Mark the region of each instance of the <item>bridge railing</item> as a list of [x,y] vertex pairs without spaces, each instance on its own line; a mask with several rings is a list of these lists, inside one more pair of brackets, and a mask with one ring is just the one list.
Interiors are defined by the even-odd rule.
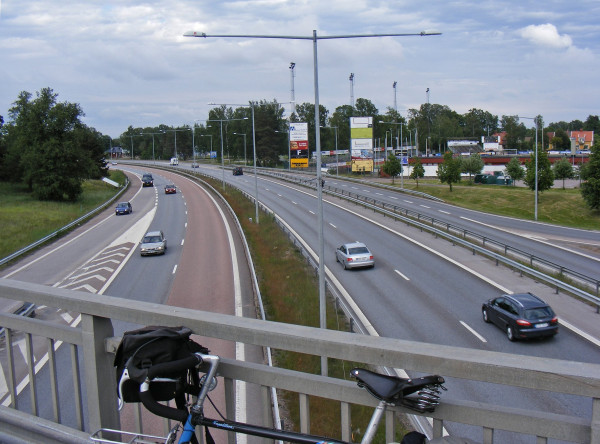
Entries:
[[[410,372],[436,373],[446,377],[448,389],[435,413],[426,414],[432,421],[432,437],[440,437],[447,422],[473,425],[480,428],[484,444],[493,444],[495,431],[504,430],[536,436],[539,444],[551,438],[569,442],[600,444],[600,365],[507,354],[370,336],[232,316],[62,289],[4,279],[0,281],[0,297],[31,302],[37,305],[60,308],[81,314],[81,322],[75,327],[6,314],[0,315],[0,326],[7,328],[2,363],[7,377],[8,396],[1,400],[5,406],[0,408],[0,438],[4,435],[35,442],[86,442],[90,432],[102,428],[120,429],[120,419],[116,410],[116,384],[113,365],[115,343],[114,320],[140,325],[185,325],[201,336],[364,363],[375,366],[404,369]],[[342,440],[350,437],[350,404],[375,405],[375,399],[351,382],[338,379],[232,360],[225,360],[220,372],[226,381],[226,387],[233,381],[239,380],[299,393],[302,418],[308,418],[308,399],[313,396],[335,400],[341,404]],[[592,408],[591,417],[585,418],[515,407],[459,399],[451,392],[454,378],[578,396]],[[47,343],[49,376],[41,383],[40,359],[35,353],[40,341]],[[15,339],[25,336],[26,361],[18,363],[13,350]],[[70,360],[69,387],[65,387],[63,375],[57,375],[58,359]],[[309,431],[308,421],[301,421],[301,430]],[[388,442],[393,440],[393,430],[387,429]],[[16,383],[21,380],[29,381],[24,389]],[[395,407],[394,412],[413,413]],[[33,421],[31,415],[44,417]]]

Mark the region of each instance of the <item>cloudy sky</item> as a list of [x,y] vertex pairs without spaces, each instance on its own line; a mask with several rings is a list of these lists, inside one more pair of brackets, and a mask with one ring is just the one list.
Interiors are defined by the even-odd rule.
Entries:
[[[475,107],[499,115],[543,116],[546,122],[581,120],[600,113],[600,1],[594,0],[565,1],[489,0],[245,0],[96,1],[0,0],[0,114],[8,121],[8,110],[22,90],[35,94],[46,86],[52,88],[60,101],[79,103],[85,114],[84,123],[116,138],[130,126],[143,127],[163,124],[178,126],[207,119],[210,103],[239,104],[262,100],[290,102],[292,85],[290,63],[295,62],[294,90],[296,103],[314,102],[313,49],[312,40],[183,37],[186,31],[197,31],[212,35],[262,35],[312,37],[314,29],[319,37],[367,34],[418,33],[424,30],[442,31],[443,35],[318,40],[319,102],[333,112],[338,105],[350,104],[351,96],[372,100],[382,114],[395,104],[402,114],[427,102],[427,87],[430,102],[447,106],[462,114]],[[348,76],[354,72],[353,90]]]

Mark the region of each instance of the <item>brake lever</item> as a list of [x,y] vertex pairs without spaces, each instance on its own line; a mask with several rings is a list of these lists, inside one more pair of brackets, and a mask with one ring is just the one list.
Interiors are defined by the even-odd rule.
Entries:
[[125,403],[123,399],[122,389],[123,385],[126,381],[130,380],[129,373],[128,369],[125,367],[123,371],[122,375],[119,381],[118,392],[118,411],[121,411],[124,406]]

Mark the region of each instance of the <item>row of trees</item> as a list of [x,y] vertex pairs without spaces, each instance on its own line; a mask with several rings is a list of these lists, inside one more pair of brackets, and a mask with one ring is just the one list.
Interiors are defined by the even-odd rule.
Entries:
[[22,92],[9,110],[9,120],[6,124],[0,115],[0,180],[15,183],[24,183],[33,194],[41,200],[67,200],[74,201],[81,194],[83,180],[90,178],[100,178],[108,173],[104,161],[105,151],[101,133],[83,124],[80,119],[84,114],[78,104],[57,101],[57,95],[49,88],[45,88],[36,94],[35,98],[28,92]]
[[[119,144],[131,154],[132,149],[135,157],[168,159],[176,153],[186,159],[210,151],[215,151],[220,158],[222,142],[224,156],[237,160],[251,158],[252,142],[252,109],[254,113],[254,128],[256,135],[257,160],[260,165],[272,166],[288,154],[288,134],[289,122],[307,122],[309,131],[309,149],[314,152],[316,146],[315,115],[314,104],[304,103],[296,106],[296,111],[287,119],[284,115],[284,108],[276,101],[261,101],[235,108],[220,106],[210,110],[208,120],[174,128],[163,125],[157,127],[137,128],[130,127],[113,144]],[[338,106],[332,114],[320,104],[319,113],[321,150],[348,149],[350,145],[349,117],[364,116],[373,117],[373,131],[376,145],[382,146],[387,142],[387,146],[418,146],[420,153],[431,152],[443,153],[446,149],[448,140],[459,138],[476,140],[499,131],[507,131],[507,148],[528,151],[534,150],[535,138],[534,122],[523,121],[517,116],[497,116],[483,110],[473,109],[464,114],[460,114],[443,105],[424,104],[418,109],[410,109],[405,117],[390,107],[382,115],[369,99],[358,98],[354,107],[347,105]],[[553,148],[566,149],[571,146],[566,130],[590,130],[600,133],[600,117],[590,115],[585,121],[559,122],[545,126],[542,116],[535,117],[540,129],[538,133],[540,149],[547,148],[549,142],[553,143]],[[551,142],[545,135],[549,132],[556,132],[555,137]],[[221,123],[224,137],[221,141]]]
[[[175,128],[165,125],[155,127],[135,128],[131,126],[117,139],[113,140],[80,122],[84,114],[79,105],[57,100],[58,95],[49,88],[44,88],[34,96],[24,90],[10,108],[7,124],[0,115],[0,180],[24,183],[40,199],[75,200],[81,192],[81,183],[88,178],[98,178],[107,173],[104,159],[111,146],[119,145],[133,157],[144,159],[167,159],[176,155],[187,159],[212,151],[237,160],[252,159],[255,138],[258,165],[275,166],[282,157],[287,157],[289,148],[288,137],[289,122],[307,122],[309,129],[309,146],[313,151],[315,146],[315,109],[312,103],[299,104],[288,120],[284,115],[285,109],[276,101],[260,101],[233,108],[222,105],[211,109],[207,120]],[[320,105],[318,117],[322,150],[348,149],[350,142],[349,118],[355,116],[372,116],[374,136],[379,147],[387,140],[387,145],[417,145],[422,153],[426,146],[433,151],[445,152],[446,140],[453,138],[477,138],[502,130],[507,132],[508,146],[531,150],[536,129],[527,127],[515,116],[496,116],[486,111],[473,109],[462,115],[443,105],[424,104],[418,109],[410,109],[405,117],[390,107],[382,115],[370,100],[359,97],[353,106],[339,105],[331,115],[324,106]],[[556,131],[557,144],[566,129],[585,129],[600,133],[600,119],[591,115],[585,121],[559,122],[545,126],[545,131]],[[544,127],[541,116],[536,116],[540,128]],[[541,147],[548,143],[541,135]],[[462,161],[465,169],[471,159]],[[446,167],[440,169],[444,177]],[[540,157],[546,153],[541,148]],[[474,172],[476,165],[469,167]]]

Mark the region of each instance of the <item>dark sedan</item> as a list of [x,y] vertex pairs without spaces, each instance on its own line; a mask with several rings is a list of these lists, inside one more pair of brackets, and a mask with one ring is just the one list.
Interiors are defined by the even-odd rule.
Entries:
[[524,339],[540,337],[553,336],[558,333],[558,319],[551,307],[541,299],[531,293],[525,293],[521,294],[503,295],[497,298],[491,299],[482,305],[482,316],[484,321],[493,323],[505,332],[510,341],[514,341],[518,339]]
[[120,202],[122,203],[118,203],[115,209],[115,214],[117,215],[128,214],[132,213],[132,205],[128,202]]

